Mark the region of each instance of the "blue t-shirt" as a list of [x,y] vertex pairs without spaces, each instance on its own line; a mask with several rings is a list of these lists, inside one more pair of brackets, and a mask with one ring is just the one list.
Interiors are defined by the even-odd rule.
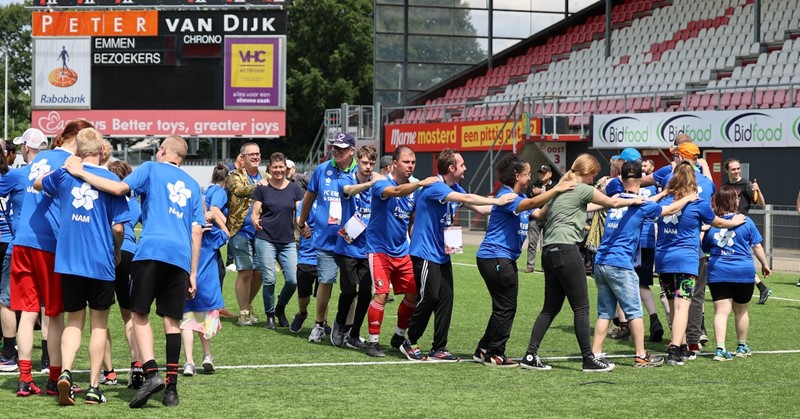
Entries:
[[[639,246],[642,226],[647,222],[659,216],[662,210],[658,204],[646,200],[642,205],[617,208],[611,208],[607,210],[607,214],[604,233],[596,254],[594,263],[598,265],[606,265],[633,270],[634,266],[633,261]],[[619,198],[633,199],[637,195],[622,193]]]
[[[754,283],[756,271],[751,253],[752,247],[762,242],[763,238],[752,220],[747,216],[745,223],[732,229],[720,229],[712,226],[705,235],[703,241],[703,250],[710,252],[707,277],[709,283],[725,282],[744,283]],[[732,218],[733,213],[720,217],[728,220]]]
[[[657,224],[658,230],[655,258],[655,271],[659,273],[682,273],[694,275],[698,275],[700,236],[700,227],[704,224],[709,224],[714,220],[715,216],[709,202],[701,199],[689,203],[681,210],[674,214],[658,218]],[[660,202],[663,207],[673,203],[673,196],[669,195]]]
[[142,210],[138,198],[126,198],[130,215],[130,220],[124,224],[124,232],[125,232],[121,250],[134,254],[137,246],[134,228],[141,220],[141,216]]
[[[339,180],[339,185],[342,198],[342,228],[350,220],[352,216],[357,215],[366,226],[370,225],[371,212],[371,196],[370,189],[367,189],[357,194],[352,196],[344,194],[344,187],[348,185],[355,185],[359,183],[356,177],[356,170],[345,176],[341,176]],[[367,248],[366,229],[349,244],[346,241],[342,236],[338,237],[334,252],[338,254],[353,258],[367,259]]]
[[[698,167],[695,167],[695,171],[697,186],[697,192],[700,197],[708,202],[712,202],[712,198],[716,191],[716,187],[712,180],[707,177],[701,173]],[[669,181],[673,177],[673,173],[671,170],[664,178],[663,186],[666,187]]]
[[434,183],[422,189],[417,199],[418,206],[415,215],[415,221],[411,236],[409,254],[438,264],[443,264],[450,261],[450,255],[445,253],[444,234],[444,229],[452,226],[456,212],[460,204],[453,202],[444,202],[445,198],[452,192],[466,193],[462,187],[457,183],[450,187],[444,181]]
[[0,243],[10,243],[12,238],[11,220],[11,216],[10,205],[8,196],[0,196]]
[[156,162],[145,162],[123,180],[135,194],[141,196],[143,228],[139,238],[139,242],[133,260],[156,260],[176,266],[191,273],[191,248],[192,226],[205,224],[202,206],[202,196],[198,183],[182,169],[170,163]]
[[[252,211],[252,204],[251,204],[245,217],[241,229],[236,233],[246,237],[250,240],[254,239],[256,232],[255,227],[252,223],[251,219]],[[262,178],[260,172],[254,176],[247,174],[251,184],[257,184]]]
[[[640,248],[645,249],[655,249],[655,218],[645,220],[642,227],[642,233],[640,239]],[[654,186],[648,186],[639,188],[639,196],[646,200],[658,194],[658,189]]]
[[[64,203],[59,214],[59,227],[55,257],[55,272],[106,281],[115,281],[114,241],[111,226],[117,224],[123,224],[131,219],[125,196],[116,196],[95,190],[90,184],[69,174],[64,168],[60,168],[43,179],[42,183],[43,189],[48,195],[56,197]],[[103,167],[84,163],[84,168],[88,172],[107,179],[118,181],[118,177]],[[91,245],[87,247],[87,238],[91,238]]]
[[[58,230],[58,221],[60,212],[58,199],[34,190],[32,187],[27,187],[23,206],[14,240],[16,245],[20,245],[52,253],[56,252],[56,237]],[[40,152],[30,164],[31,168],[28,177],[31,185],[38,178],[63,166],[66,159],[73,154],[67,150],[62,148]]]
[[625,192],[624,186],[622,182],[618,177],[613,177],[607,184],[605,189],[606,195],[610,197],[615,195],[621,193]]
[[[317,251],[315,246],[314,248],[313,237],[306,238],[301,235],[298,244],[298,259],[297,263],[300,264],[312,265],[316,266],[317,262]],[[315,224],[315,218],[317,207],[317,202],[314,201],[310,210],[307,223],[313,231]],[[297,215],[302,211],[302,201],[297,202]]]
[[218,309],[224,307],[220,284],[219,271],[219,261],[216,256],[216,250],[223,245],[227,241],[227,237],[221,230],[217,229],[204,232],[201,247],[196,280],[196,293],[194,298],[186,301],[184,305],[184,312],[205,312]]
[[343,218],[337,222],[333,221],[329,222],[331,205],[342,207],[342,196],[339,185],[339,177],[346,176],[356,169],[355,159],[347,169],[341,170],[335,165],[335,161],[331,160],[318,166],[313,173],[308,184],[308,192],[316,194],[317,210],[315,214],[315,227],[312,234],[315,246],[318,250],[334,252],[339,235],[338,231],[347,220]]
[[[205,206],[206,210],[210,210],[213,207],[218,207],[226,218],[228,215],[228,196],[226,190],[220,186],[212,183],[206,190],[204,194]],[[215,222],[211,222],[212,227],[211,232],[215,235],[222,233],[219,227]],[[224,233],[221,234],[224,236]]]
[[372,195],[371,202],[371,221],[365,230],[368,252],[384,254],[394,258],[400,258],[409,254],[409,242],[408,231],[409,223],[417,201],[419,189],[406,196],[383,198],[383,193],[388,186],[399,186],[390,174],[386,179],[378,181],[374,184],[370,191]]
[[[519,193],[514,201],[505,205],[492,207],[485,236],[478,249],[476,257],[481,258],[502,258],[516,260],[521,254],[523,244],[527,237],[528,227],[531,210],[517,212],[517,208],[526,195]],[[496,196],[500,197],[506,194],[514,194],[513,190],[504,184],[499,190]]]
[[671,177],[673,169],[672,165],[669,164],[663,167],[662,167],[655,171],[652,175],[654,180],[656,184],[664,188],[666,187],[668,181],[667,177]]
[[[31,167],[29,164],[20,168],[13,169],[0,179],[0,196],[8,196],[6,212],[11,214],[11,223],[10,225],[12,238],[16,235],[16,229],[20,226],[19,221],[24,199],[28,188],[33,190],[32,186],[33,181],[28,179]],[[13,247],[13,240],[11,240],[5,255],[11,255]]]

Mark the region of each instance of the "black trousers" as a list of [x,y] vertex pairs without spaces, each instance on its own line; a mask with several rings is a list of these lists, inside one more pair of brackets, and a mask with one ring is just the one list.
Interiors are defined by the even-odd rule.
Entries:
[[510,335],[516,311],[519,285],[516,261],[506,258],[476,258],[478,269],[486,285],[492,300],[492,313],[490,317],[484,334],[479,343],[479,348],[487,349],[487,355],[503,355]]
[[372,281],[369,269],[368,259],[353,258],[336,254],[335,259],[340,271],[340,292],[336,317],[336,322],[341,326],[345,326],[350,308],[352,304],[353,300],[357,298],[354,318],[350,335],[354,337],[359,337],[361,327],[372,299]]
[[590,331],[588,290],[587,279],[584,264],[578,246],[573,244],[554,244],[543,247],[542,262],[545,278],[545,290],[543,307],[534,324],[527,352],[537,353],[544,336],[554,319],[561,310],[565,297],[568,301],[574,313],[574,330],[582,356],[586,357],[592,354]]
[[453,305],[453,276],[451,263],[439,264],[420,258],[411,256],[415,279],[419,293],[419,299],[409,323],[408,338],[412,344],[416,344],[424,333],[430,319],[431,314],[434,314],[434,338],[431,349],[435,351],[446,349]]

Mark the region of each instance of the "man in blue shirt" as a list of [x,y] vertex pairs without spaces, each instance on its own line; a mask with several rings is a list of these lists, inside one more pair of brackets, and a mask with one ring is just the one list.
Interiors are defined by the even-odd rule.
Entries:
[[[143,228],[133,261],[131,276],[131,310],[133,314],[134,330],[142,359],[146,360],[143,366],[146,379],[129,404],[131,408],[143,407],[154,393],[165,390],[163,403],[167,406],[177,406],[179,402],[176,386],[181,346],[180,322],[186,298],[193,298],[196,291],[196,280],[203,229],[205,222],[202,205],[203,196],[196,181],[179,167],[186,155],[188,147],[184,139],[174,134],[165,138],[156,154],[157,162],[145,162],[122,182],[117,182],[97,176],[83,169],[77,158],[68,160],[66,166],[70,173],[102,191],[121,196],[131,191],[142,196],[142,212]],[[157,300],[157,314],[163,317],[166,338],[167,378],[166,383],[158,373],[158,366],[154,358],[153,337],[149,319],[150,306]]]
[[447,340],[452,312],[453,294],[453,276],[449,253],[459,252],[461,244],[460,228],[453,228],[454,219],[458,208],[462,205],[481,214],[488,214],[492,208],[477,206],[504,205],[514,200],[514,194],[507,194],[499,198],[488,198],[478,195],[466,193],[458,183],[463,180],[466,168],[463,158],[459,152],[453,149],[444,149],[437,157],[437,169],[442,182],[434,183],[422,189],[417,199],[417,207],[409,252],[411,256],[416,281],[420,287],[420,299],[410,320],[408,332],[408,341],[402,344],[412,350],[405,353],[409,359],[420,360],[425,359],[417,345],[427,326],[431,315],[435,314],[433,343],[427,359],[438,362],[456,362],[461,359],[446,349]]

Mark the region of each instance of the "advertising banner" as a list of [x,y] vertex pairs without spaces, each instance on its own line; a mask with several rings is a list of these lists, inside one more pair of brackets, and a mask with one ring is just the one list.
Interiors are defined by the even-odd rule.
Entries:
[[36,11],[32,13],[32,37],[89,36],[156,36],[158,32],[158,11],[148,10],[150,11],[75,11],[41,12]]
[[71,8],[88,8],[105,7],[124,8],[148,6],[185,7],[245,7],[249,6],[272,7],[282,7],[289,3],[289,0],[34,0],[31,5],[36,8],[56,8],[60,7]]
[[105,136],[133,137],[162,136],[173,134],[184,136],[213,137],[273,137],[285,135],[285,111],[253,111],[177,110],[168,112],[152,110],[131,110],[57,111],[32,111],[32,127],[40,129],[47,135],[54,135],[61,132],[66,124],[73,119],[84,119],[90,122]]
[[34,40],[34,48],[32,108],[61,109],[89,109],[91,104],[91,51],[90,38],[42,38]]
[[[408,146],[416,152],[438,152],[446,148],[452,148],[462,151],[486,151],[490,149],[501,128],[505,131],[498,144],[509,135],[513,124],[509,122],[503,127],[504,121],[460,121],[458,122],[386,125],[384,143],[386,152],[391,153],[398,147],[403,145]],[[516,127],[516,136],[507,140],[503,150],[512,151],[514,142],[520,145],[525,129],[520,122]],[[534,135],[541,134],[541,119],[530,119],[530,132]]]
[[700,148],[763,148],[800,147],[800,108],[790,108],[788,109],[765,109],[722,111],[708,111],[665,113],[601,115],[593,115],[593,148],[622,148],[626,147],[647,148],[666,148],[673,144],[676,137],[682,133],[689,135]]
[[159,21],[158,34],[163,35],[171,34],[192,35],[286,35],[286,11],[253,10],[231,11],[163,11],[159,12]]
[[283,90],[285,83],[285,70],[281,65],[285,60],[284,37],[232,37],[228,36],[225,40],[225,82],[224,105],[225,109],[254,109],[285,108],[285,97]]

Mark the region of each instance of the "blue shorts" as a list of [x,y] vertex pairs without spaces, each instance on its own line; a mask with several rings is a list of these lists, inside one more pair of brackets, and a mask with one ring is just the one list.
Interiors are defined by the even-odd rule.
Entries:
[[332,252],[318,250],[317,256],[317,260],[318,282],[321,284],[333,284],[337,282],[338,272],[338,266],[335,260],[335,254]]
[[594,276],[598,292],[598,318],[610,320],[616,317],[615,311],[618,303],[628,320],[642,318],[643,315],[639,291],[639,280],[636,271],[607,265],[594,265]]
[[229,240],[230,245],[229,248],[233,255],[237,271],[254,270],[259,268],[255,254],[255,249],[254,244],[255,238],[249,239],[243,234],[237,234]]

